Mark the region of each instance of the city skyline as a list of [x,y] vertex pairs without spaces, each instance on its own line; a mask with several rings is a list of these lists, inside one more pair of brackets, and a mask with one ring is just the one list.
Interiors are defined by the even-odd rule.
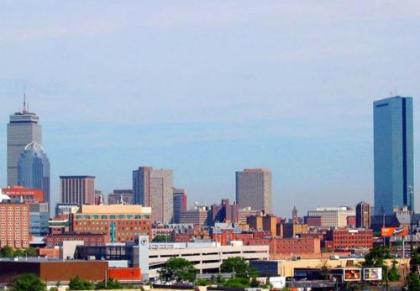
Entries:
[[[395,95],[419,97],[420,85],[416,79],[420,72],[414,61],[419,58],[418,40],[419,4],[413,1],[403,5],[382,4],[380,11],[376,3],[348,4],[347,9],[332,3],[310,4],[304,7],[289,3],[282,5],[245,2],[238,6],[217,2],[164,8],[158,4],[146,4],[141,8],[134,3],[123,5],[105,4],[100,8],[79,3],[66,4],[66,18],[60,5],[51,3],[42,8],[30,4],[26,9],[9,2],[0,12],[1,35],[6,47],[0,59],[5,69],[0,73],[2,110],[0,128],[0,167],[6,169],[6,125],[8,116],[19,109],[23,92],[27,93],[31,109],[42,118],[44,145],[51,162],[51,194],[59,196],[58,175],[93,175],[97,177],[97,187],[105,193],[120,188],[131,188],[131,170],[142,164],[174,170],[175,186],[187,189],[190,202],[199,201],[211,203],[225,197],[233,200],[235,193],[235,171],[245,168],[262,167],[271,169],[273,174],[273,209],[276,214],[287,215],[295,204],[300,213],[317,206],[353,205],[363,200],[373,204],[373,131],[371,107],[372,101]],[[414,131],[414,173],[419,173],[419,135]],[[0,183],[6,186],[5,172],[0,173]],[[47,11],[41,18],[37,14],[41,9]],[[414,116],[420,116],[419,110],[414,106]],[[103,13],[109,17],[107,23],[103,23]]]

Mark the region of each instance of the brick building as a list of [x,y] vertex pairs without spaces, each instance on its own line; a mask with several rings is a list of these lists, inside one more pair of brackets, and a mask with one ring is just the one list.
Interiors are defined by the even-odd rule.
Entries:
[[71,215],[72,225],[72,232],[77,233],[102,234],[107,235],[107,241],[114,242],[134,241],[138,235],[144,234],[151,235],[151,207],[143,207],[140,205],[82,205],[80,212]]
[[320,245],[320,239],[314,238],[291,238],[287,239],[274,239],[270,245],[270,252],[274,254],[290,254],[294,255],[305,254],[318,254],[321,252]]
[[47,283],[56,282],[67,283],[73,278],[77,276],[84,279],[97,282],[105,280],[107,278],[108,266],[108,262],[104,261],[49,261],[45,260],[27,259],[29,260],[15,261],[0,261],[0,283],[5,284],[9,283],[18,275],[24,273],[33,273]]
[[247,223],[248,223],[250,228],[256,231],[262,231],[267,232],[273,237],[275,237],[279,235],[277,232],[277,225],[279,222],[279,218],[275,216],[271,215],[264,215],[258,214],[260,215],[249,216],[247,219]]
[[[3,198],[0,201],[0,247],[9,246],[13,248],[25,248],[29,247],[30,237],[30,212],[29,205],[21,203],[11,203],[10,200],[2,200]],[[0,193],[1,196],[7,199],[7,196],[5,196]]]
[[61,246],[64,241],[83,241],[85,246],[100,246],[104,245],[108,242],[109,236],[104,234],[74,233],[62,233],[60,234],[50,234],[46,236],[44,240],[47,248],[52,248],[56,246]]
[[305,254],[321,254],[321,240],[318,238],[310,238],[292,238],[282,239],[280,238],[268,240],[266,239],[256,239],[248,241],[247,244],[254,245],[269,245],[271,255],[276,255],[297,256]]
[[334,249],[335,250],[365,249],[370,249],[373,245],[373,230],[369,229],[355,229],[342,228],[338,229],[332,229],[327,232],[325,245]]

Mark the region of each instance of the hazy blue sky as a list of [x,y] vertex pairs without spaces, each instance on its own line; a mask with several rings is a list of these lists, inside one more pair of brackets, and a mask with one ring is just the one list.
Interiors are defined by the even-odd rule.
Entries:
[[[0,9],[0,185],[6,184],[6,126],[9,114],[21,108],[22,92],[26,90],[31,109],[40,115],[44,134],[44,146],[51,160],[54,192],[58,196],[58,175],[88,174],[97,176],[97,188],[107,193],[113,189],[131,187],[131,171],[140,165],[174,169],[174,185],[188,189],[189,201],[215,202],[224,197],[234,198],[234,171],[247,167],[267,167],[273,170],[274,208],[279,215],[289,215],[294,204],[302,211],[318,206],[352,205],[361,200],[373,201],[372,100],[396,94],[415,97],[415,180],[419,186],[420,144],[417,123],[420,105],[416,98],[420,93],[420,1],[414,1],[150,1],[55,1],[1,1]],[[418,210],[420,198],[416,194]]]

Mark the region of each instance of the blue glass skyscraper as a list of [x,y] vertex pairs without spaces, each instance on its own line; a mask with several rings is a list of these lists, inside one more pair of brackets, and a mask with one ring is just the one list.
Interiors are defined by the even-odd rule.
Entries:
[[379,215],[386,214],[384,215],[392,214],[394,208],[400,208],[406,205],[410,210],[414,210],[414,194],[413,159],[413,102],[411,97],[403,97],[398,96],[379,100],[374,102],[373,106],[374,124],[374,200],[375,214]]
[[44,201],[50,203],[50,166],[49,161],[47,156],[40,145],[36,143],[31,143],[26,146],[24,150],[21,154],[18,163],[17,179],[18,185],[23,186],[28,188],[41,189],[44,193]]

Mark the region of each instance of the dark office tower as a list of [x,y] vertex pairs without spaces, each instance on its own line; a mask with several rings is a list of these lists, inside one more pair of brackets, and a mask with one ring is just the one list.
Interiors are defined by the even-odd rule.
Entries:
[[33,143],[42,144],[42,131],[41,126],[39,123],[39,117],[34,113],[29,112],[25,101],[21,112],[17,112],[10,116],[10,120],[7,129],[7,185],[12,186],[17,185],[17,176],[18,162],[21,154],[27,145]]
[[28,188],[37,189],[42,190],[44,195],[43,199],[50,205],[51,201],[50,192],[50,166],[48,158],[43,149],[42,146],[34,142],[26,146],[24,150],[21,154],[18,163],[18,185]]
[[411,97],[403,97],[397,96],[380,100],[374,102],[373,106],[374,124],[374,200],[375,214],[379,215],[386,214],[384,215],[392,214],[394,209],[406,206],[411,210],[414,210],[414,189],[413,166],[413,102]]
[[95,180],[95,176],[60,176],[61,184],[61,195],[63,204],[76,204],[81,205],[86,204],[95,205],[95,186],[94,184]]
[[370,206],[368,203],[364,202],[359,202],[356,206],[356,227],[359,228],[370,228],[371,223],[371,219]]
[[298,211],[295,205],[292,210],[292,223],[296,224],[300,224],[299,223]]
[[271,200],[272,192],[272,175],[270,170],[266,169],[245,169],[244,171],[240,171],[236,172],[236,199],[237,203],[241,208],[250,207],[256,210],[263,210],[267,214],[271,213],[272,207],[272,198]]
[[144,206],[152,207],[152,221],[167,224],[171,222],[173,218],[173,209],[172,170],[156,169],[149,167],[139,167],[137,170],[133,171],[133,191],[135,204],[140,204]]
[[180,223],[180,217],[181,213],[186,211],[187,209],[187,196],[184,189],[173,188],[173,222],[176,223]]

